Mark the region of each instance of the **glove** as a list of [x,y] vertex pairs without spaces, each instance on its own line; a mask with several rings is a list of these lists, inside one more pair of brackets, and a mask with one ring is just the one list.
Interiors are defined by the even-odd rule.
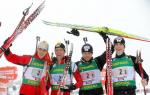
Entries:
[[75,90],[76,88],[77,87],[73,84],[72,84],[68,86],[64,86],[60,87],[60,90],[64,92],[70,92],[71,90]]
[[105,43],[106,43],[106,40],[110,38],[105,34],[107,33],[101,32],[98,34],[101,35]]
[[7,57],[10,53],[10,49],[8,48],[8,49],[4,51],[6,52],[4,52]]
[[65,56],[65,58],[66,62],[70,62],[71,60],[71,56]]
[[143,87],[147,86],[148,84],[147,80],[146,79],[142,79],[141,82]]
[[[4,52],[6,56],[10,54],[10,49],[9,47],[11,47],[12,45],[11,43],[10,46],[8,47],[8,49],[3,48],[5,51]],[[7,38],[4,42],[4,44],[6,44],[9,38]]]
[[99,33],[103,38],[104,39],[110,38],[105,34],[107,33],[102,32]]
[[62,92],[69,92],[70,91],[68,86],[61,86],[60,89]]
[[75,90],[76,88],[77,87],[73,84],[72,83],[69,87],[70,90]]
[[47,85],[46,86],[46,89],[48,92],[50,87]]
[[52,60],[53,63],[56,63],[57,62],[57,58],[55,57],[53,57]]
[[74,28],[69,32],[67,31],[68,34],[72,34],[76,36],[79,36],[80,34],[78,30]]

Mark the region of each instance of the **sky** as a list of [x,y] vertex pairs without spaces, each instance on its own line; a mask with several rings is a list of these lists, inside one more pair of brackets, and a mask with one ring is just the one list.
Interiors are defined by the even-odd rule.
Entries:
[[[80,31],[80,36],[78,37],[70,35],[65,32],[72,30],[68,28],[62,28],[58,27],[48,26],[42,23],[42,20],[65,23],[85,25],[92,26],[103,26],[110,27],[116,29],[121,30],[127,33],[135,34],[140,36],[145,37],[150,39],[150,0],[46,0],[45,7],[41,13],[31,24],[23,33],[19,35],[13,43],[11,50],[14,53],[20,55],[33,55],[35,51],[36,43],[36,36],[40,36],[41,40],[46,40],[49,44],[49,53],[54,52],[54,45],[58,42],[63,42],[64,44],[64,39],[68,40],[74,44],[74,51],[72,59],[74,61],[80,60],[81,54],[81,48],[84,43],[83,41],[83,37],[88,37],[88,42],[94,47],[94,52],[93,56],[95,57],[101,54],[105,49],[105,45],[101,37],[96,33],[92,33],[88,32]],[[29,13],[30,15],[43,0],[0,0],[0,20],[1,24],[0,31],[0,45],[2,45],[5,40],[11,35],[22,17],[22,11],[33,3],[33,5]],[[149,51],[150,43],[130,39],[126,39],[126,48],[125,50],[126,54],[135,56],[137,50],[141,50],[142,54],[142,58],[144,59],[143,66],[147,73],[150,75]],[[9,62],[2,56],[0,59],[0,67],[7,66],[17,66],[19,71],[17,80],[20,80],[22,75],[22,66],[15,65]],[[139,86],[141,80],[137,74],[137,81]],[[117,36],[108,36],[113,40]],[[147,86],[150,88],[150,85]]]

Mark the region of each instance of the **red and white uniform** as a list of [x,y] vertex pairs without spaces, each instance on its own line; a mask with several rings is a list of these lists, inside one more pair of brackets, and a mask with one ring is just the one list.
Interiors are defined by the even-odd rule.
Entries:
[[[46,82],[45,79],[48,74],[45,75],[40,78],[40,80],[39,84],[35,86],[36,85],[31,85],[27,83],[24,83],[24,80],[23,82],[20,89],[20,94],[23,95],[48,95],[48,90],[47,92],[45,85],[48,84],[43,82]],[[51,62],[48,54],[46,54],[44,58],[40,59],[38,55],[37,54],[36,52],[35,55],[31,56],[33,55],[27,55],[19,56],[10,52],[10,53],[9,55],[5,55],[6,59],[11,62],[15,64],[24,66],[28,66],[29,63],[30,65],[32,58],[33,60],[33,58],[37,60],[42,61],[45,63],[47,63]],[[23,80],[25,76],[30,76],[28,77],[27,78],[27,79],[32,78],[31,73],[33,72],[29,72],[30,70],[34,71],[36,70],[31,70],[34,68],[30,67],[29,68],[31,69],[26,69],[26,73],[25,71],[23,75]],[[42,69],[41,69],[41,70],[45,71]]]

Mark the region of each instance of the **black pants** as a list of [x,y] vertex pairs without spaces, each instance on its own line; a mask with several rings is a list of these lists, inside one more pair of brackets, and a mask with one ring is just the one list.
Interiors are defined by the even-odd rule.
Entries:
[[79,95],[103,95],[104,93],[103,94],[103,89],[101,88],[97,88],[99,89],[87,90],[79,90]]
[[112,95],[136,95],[135,89],[125,90],[126,89],[122,90],[114,90],[114,94]]

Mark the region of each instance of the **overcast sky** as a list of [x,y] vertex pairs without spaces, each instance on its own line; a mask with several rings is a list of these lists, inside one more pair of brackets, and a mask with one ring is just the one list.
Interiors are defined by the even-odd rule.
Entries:
[[[64,44],[64,39],[68,40],[74,44],[73,62],[79,60],[81,56],[81,48],[84,43],[83,41],[83,37],[87,37],[89,43],[93,45],[94,51],[94,57],[100,55],[105,49],[105,45],[101,37],[96,33],[80,32],[80,37],[73,36],[65,33],[71,29],[49,26],[43,24],[41,20],[45,20],[55,22],[56,22],[85,25],[92,26],[104,26],[113,28],[121,30],[125,32],[134,34],[145,37],[150,38],[150,0],[47,0],[45,3],[45,8],[41,13],[31,24],[23,33],[19,35],[17,39],[14,42],[11,48],[12,52],[19,55],[27,54],[31,55],[35,53],[36,36],[40,36],[42,40],[47,40],[50,46],[49,53],[52,53],[54,49],[54,45],[58,42],[63,42]],[[22,16],[22,11],[26,8],[33,2],[33,5],[29,13],[30,14],[43,0],[0,0],[0,22],[2,22],[0,29],[0,45],[2,45],[5,39],[9,37],[13,32],[15,28],[19,22]],[[142,50],[142,58],[144,59],[143,66],[148,74],[150,75],[150,69],[149,53],[150,43],[128,39],[124,39],[126,40],[126,53],[129,55],[136,55],[136,50]],[[7,62],[3,56],[0,60],[0,66],[10,66],[14,64]],[[22,73],[20,71],[18,79],[21,78]],[[18,66],[18,70],[22,70],[22,66]],[[113,40],[115,36],[108,36]],[[138,75],[137,77],[137,81],[141,81]],[[150,84],[149,87],[150,89]]]

